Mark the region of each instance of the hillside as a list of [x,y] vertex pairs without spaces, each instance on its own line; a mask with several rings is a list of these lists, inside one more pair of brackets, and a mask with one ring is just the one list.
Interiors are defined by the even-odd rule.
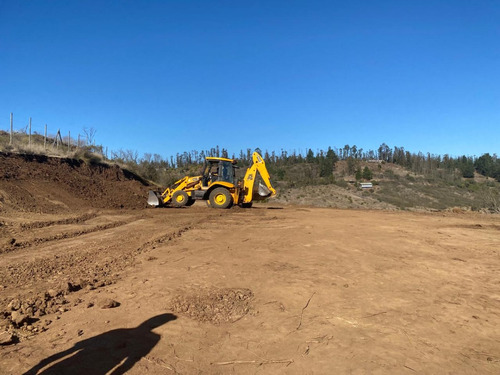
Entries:
[[[476,173],[474,179],[467,179],[459,177],[452,179],[448,179],[439,175],[429,176],[413,173],[398,165],[387,163],[378,163],[360,162],[359,169],[370,168],[373,176],[371,180],[361,179],[357,180],[355,174],[348,174],[346,161],[337,161],[332,183],[300,186],[296,186],[288,181],[276,181],[281,188],[277,197],[278,201],[287,204],[301,204],[322,207],[368,209],[411,210],[442,210],[453,209],[489,212],[498,212],[500,205],[500,183],[491,178],[487,178]],[[361,189],[360,181],[371,182],[373,187],[369,189]]]

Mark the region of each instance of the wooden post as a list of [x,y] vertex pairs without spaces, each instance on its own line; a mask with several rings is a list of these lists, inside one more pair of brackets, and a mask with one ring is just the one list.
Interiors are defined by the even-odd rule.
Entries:
[[32,119],[30,116],[29,121],[29,147],[31,147],[31,135],[32,123]]
[[70,147],[71,141],[70,131],[68,131],[68,152],[70,151]]
[[44,149],[46,149],[47,133],[47,124],[45,124],[44,140]]
[[11,113],[10,116],[10,143],[8,144],[12,145],[13,143],[13,113]]

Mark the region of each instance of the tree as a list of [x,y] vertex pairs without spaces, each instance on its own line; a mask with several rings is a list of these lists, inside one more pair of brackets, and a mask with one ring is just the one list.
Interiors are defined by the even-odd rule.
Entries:
[[493,177],[494,172],[495,168],[495,164],[493,159],[488,152],[477,159],[474,165],[477,171],[484,176]]
[[384,160],[382,161],[390,162],[392,155],[392,151],[389,146],[384,143],[379,147],[378,151],[379,155],[379,160]]
[[97,131],[96,129],[92,127],[89,128],[84,126],[83,131],[86,137],[87,145],[91,145],[94,143],[95,139],[95,135]]
[[467,158],[466,156],[462,156],[460,160],[459,168],[464,178],[473,178],[474,176],[474,171],[475,171],[473,162],[471,158]]
[[331,147],[328,147],[328,149],[326,155],[326,159],[332,161],[334,163],[336,163],[338,161],[338,157]]
[[371,170],[366,165],[363,170],[362,177],[367,180],[371,180],[373,178],[373,174]]
[[306,156],[306,160],[308,163],[312,163],[314,160],[314,154],[312,150],[313,149],[309,149]]
[[361,171],[362,170],[358,168],[356,171],[355,176],[356,180],[358,181],[362,179],[363,175]]
[[350,147],[348,144],[346,144],[343,149],[343,159],[345,159],[349,157],[350,156],[350,152],[349,154],[351,148]]

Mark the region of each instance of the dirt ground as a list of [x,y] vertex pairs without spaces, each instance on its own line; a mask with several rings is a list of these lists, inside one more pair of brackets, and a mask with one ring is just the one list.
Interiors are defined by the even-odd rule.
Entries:
[[78,160],[0,153],[0,374],[256,374],[323,374],[500,373],[500,216],[466,212],[420,213],[279,206],[276,202],[248,209],[214,210],[199,202],[187,209],[146,208],[147,182],[116,166],[91,164]]
[[497,215],[363,211],[264,205],[250,209],[212,210],[199,202],[187,209],[93,209],[64,213],[2,212],[0,219],[4,242],[0,251],[0,323],[4,345],[0,345],[0,374],[89,374],[126,373],[135,374],[324,374],[341,373],[364,374],[461,373],[500,374],[500,219]]

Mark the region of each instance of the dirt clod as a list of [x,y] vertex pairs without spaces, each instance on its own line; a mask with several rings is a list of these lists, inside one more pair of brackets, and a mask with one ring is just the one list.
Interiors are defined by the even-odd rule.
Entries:
[[18,298],[14,299],[8,304],[7,308],[13,311],[19,310],[21,307],[21,302]]
[[105,298],[100,301],[99,302],[99,307],[102,309],[114,308],[120,306],[120,303],[110,298]]
[[26,321],[27,321],[28,317],[28,316],[17,311],[13,311],[11,314],[11,320],[15,325],[19,326]]
[[218,325],[218,324],[237,321],[247,314],[251,308],[250,303],[254,293],[249,289],[237,289],[226,288],[220,289],[201,290],[174,297],[171,302],[173,311],[179,313],[186,315],[198,321],[207,322]]
[[8,345],[14,343],[14,338],[16,337],[12,334],[4,331],[5,332],[0,332],[0,345]]

